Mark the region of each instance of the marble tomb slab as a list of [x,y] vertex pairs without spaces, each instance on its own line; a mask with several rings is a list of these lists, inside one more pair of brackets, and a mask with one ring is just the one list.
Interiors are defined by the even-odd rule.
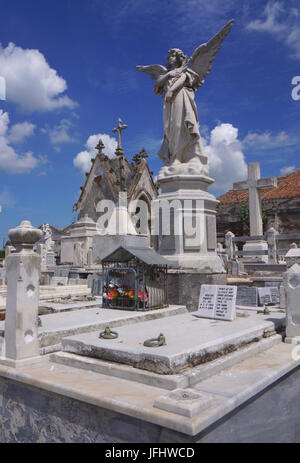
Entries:
[[[99,338],[99,331],[66,338],[62,339],[63,350],[67,352],[133,366],[145,370],[160,374],[177,374],[187,368],[196,366],[213,360],[236,350],[241,347],[266,337],[274,335],[276,330],[282,330],[285,325],[285,315],[280,313],[264,316],[249,312],[248,317],[239,317],[231,323],[213,320],[196,318],[192,313],[188,313],[176,316],[171,319],[166,318],[139,323],[138,327],[134,325],[121,327],[116,331],[120,334],[117,340],[104,340]],[[145,340],[157,337],[162,332],[166,338],[166,345],[158,348],[150,348],[143,345]]]
[[[52,346],[58,345],[63,337],[70,336],[81,333],[88,333],[97,330],[103,330],[108,324],[112,327],[117,327],[131,323],[135,324],[141,321],[150,320],[156,318],[169,317],[187,312],[186,306],[170,306],[162,309],[145,312],[137,312],[111,309],[93,308],[77,310],[66,312],[45,315],[41,315],[40,318],[42,325],[39,329],[40,348],[45,348]],[[5,321],[0,321],[0,336],[4,336],[5,325]]]

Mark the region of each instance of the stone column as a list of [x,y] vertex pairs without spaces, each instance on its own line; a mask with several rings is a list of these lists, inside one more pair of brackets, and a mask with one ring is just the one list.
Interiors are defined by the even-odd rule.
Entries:
[[268,253],[268,264],[276,264],[278,263],[277,256],[277,242],[276,237],[278,233],[272,226],[267,232],[266,237],[267,235]]
[[294,264],[284,275],[284,284],[286,299],[286,337],[285,342],[291,344],[300,344],[300,308],[299,304],[300,296],[300,267],[298,264]]
[[7,295],[5,329],[5,357],[4,361],[12,366],[16,366],[24,361],[39,356],[38,327],[39,282],[40,266],[40,257],[37,253],[33,252],[33,246],[42,236],[42,231],[33,227],[29,221],[23,221],[18,227],[9,231],[8,235],[16,250],[7,257],[6,267],[7,275]]
[[236,236],[231,232],[230,231],[226,233],[225,238],[225,244],[226,252],[228,259],[228,260],[232,260],[234,257],[235,246],[234,243],[233,238]]

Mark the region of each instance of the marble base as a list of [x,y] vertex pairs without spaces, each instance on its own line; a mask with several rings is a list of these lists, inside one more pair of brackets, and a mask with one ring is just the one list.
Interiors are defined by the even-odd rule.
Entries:
[[[206,190],[213,183],[213,179],[203,175],[191,175],[177,174],[172,176],[158,179],[158,184],[160,191],[158,198],[154,203],[155,219],[159,226],[158,252],[170,261],[172,268],[189,269],[193,269],[204,274],[212,274],[225,273],[222,259],[217,255],[216,248],[217,244],[216,231],[216,207],[218,203],[215,197]],[[192,240],[188,232],[188,222],[196,231]],[[170,220],[170,230],[166,228],[166,220]]]

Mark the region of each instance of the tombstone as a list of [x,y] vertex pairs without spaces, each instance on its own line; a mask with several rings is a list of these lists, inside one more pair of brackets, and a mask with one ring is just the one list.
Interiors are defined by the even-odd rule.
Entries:
[[300,250],[297,245],[296,243],[293,243],[290,248],[285,257],[286,264],[288,269],[292,267],[295,264],[300,264]]
[[[235,183],[233,186],[233,191],[239,191],[248,190],[249,200],[250,231],[250,237],[263,237],[262,205],[260,195],[260,190],[263,189],[273,187],[277,187],[277,178],[273,177],[261,179],[260,168],[260,163],[249,163],[248,168],[248,181]],[[262,239],[258,239],[254,241],[250,241],[245,244],[243,249],[245,253],[249,252],[249,257],[244,260],[267,262],[268,260],[268,256],[263,254],[269,249],[267,243]]]
[[221,320],[232,321],[236,318],[236,306],[237,286],[202,285],[201,290],[198,311],[193,314],[200,318],[205,318]]
[[258,289],[255,287],[242,286],[238,286],[237,289],[237,296],[236,303],[238,306],[242,306],[257,307],[258,305]]
[[284,285],[286,297],[286,311],[287,315],[286,324],[286,337],[285,342],[291,344],[300,344],[300,303],[299,305],[300,297],[300,264],[294,264],[284,275]]
[[267,235],[268,253],[268,264],[276,264],[278,263],[277,256],[277,242],[276,237],[278,233],[272,226],[267,232],[266,237]]
[[282,285],[282,281],[265,281],[265,287],[269,288],[276,287],[278,288],[278,291]]
[[5,323],[5,345],[6,345],[4,362],[17,366],[19,362],[39,356],[38,323],[39,285],[40,261],[40,257],[37,253],[33,252],[33,246],[41,238],[42,234],[41,230],[34,228],[29,221],[23,221],[18,227],[9,231],[8,235],[16,249],[16,251],[9,255],[6,262],[7,282],[6,318]]
[[280,296],[278,287],[264,287],[262,288],[258,288],[258,292],[260,305],[274,305],[279,303],[280,301]]

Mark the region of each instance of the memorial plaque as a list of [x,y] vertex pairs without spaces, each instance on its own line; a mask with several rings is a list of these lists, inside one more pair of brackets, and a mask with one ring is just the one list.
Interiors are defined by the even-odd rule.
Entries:
[[267,305],[278,304],[280,300],[280,296],[278,287],[266,287],[262,288],[258,288],[259,300],[260,304],[263,305]]
[[282,285],[283,285],[283,281],[274,281],[270,282],[266,281],[265,283],[265,287],[277,287],[279,290]]
[[238,286],[237,289],[237,299],[236,304],[239,306],[257,307],[258,305],[258,289],[255,287],[242,286]]
[[194,315],[198,316],[197,317],[231,321],[235,320],[236,314],[236,303],[237,287],[235,286],[202,285],[201,289],[199,305],[198,311]]

